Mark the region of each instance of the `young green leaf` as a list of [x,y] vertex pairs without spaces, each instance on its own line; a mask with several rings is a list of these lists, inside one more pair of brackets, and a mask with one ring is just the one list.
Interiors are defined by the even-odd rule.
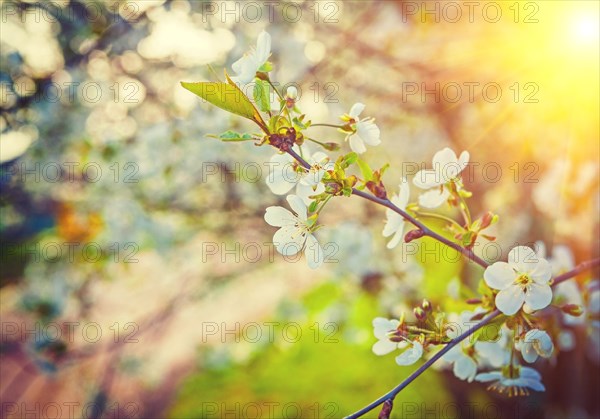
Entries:
[[255,102],[258,106],[261,111],[266,112],[271,111],[270,100],[270,87],[267,81],[260,80],[255,80],[255,86],[254,84],[253,94]]
[[356,161],[359,167],[363,177],[365,181],[369,181],[373,179],[373,172],[368,163],[358,157]]
[[225,142],[237,142],[254,140],[255,138],[251,135],[246,133],[242,134],[236,132],[231,130],[222,133],[218,135],[210,134],[206,135],[209,137],[218,139]]
[[351,152],[344,156],[344,158],[343,167],[346,168],[350,166],[352,164],[356,162],[358,158],[358,154],[354,152]]
[[249,119],[254,120],[256,110],[248,98],[237,89],[229,84],[217,82],[203,82],[193,83],[181,82],[181,85],[186,89],[216,106],[229,112]]

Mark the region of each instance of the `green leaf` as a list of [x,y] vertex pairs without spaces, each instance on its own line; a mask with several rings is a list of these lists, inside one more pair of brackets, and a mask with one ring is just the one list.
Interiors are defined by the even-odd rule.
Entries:
[[255,102],[258,106],[261,111],[266,112],[271,111],[270,100],[270,87],[267,81],[260,80],[255,80],[255,86],[254,84],[253,94]]
[[318,204],[318,202],[316,201],[312,201],[308,209],[309,212],[313,212],[316,211]]
[[357,157],[356,161],[359,167],[363,177],[365,181],[369,181],[373,179],[373,172],[369,165],[365,161],[361,159],[357,156]]
[[181,82],[182,86],[193,93],[214,105],[229,112],[242,116],[251,120],[254,120],[256,110],[248,98],[232,85],[219,82],[203,82],[193,83]]
[[358,158],[358,154],[354,152],[351,152],[344,156],[343,164],[342,167],[345,168],[349,167],[351,164],[355,163]]
[[242,134],[236,132],[231,130],[222,133],[218,135],[210,134],[206,135],[209,137],[218,139],[225,142],[233,142],[250,141],[256,139],[251,135],[246,133]]
[[379,173],[380,171],[380,178],[383,177],[384,174],[390,166],[390,165],[391,164],[387,163],[380,169]]
[[269,129],[274,133],[278,133],[280,128],[287,127],[289,126],[288,121],[285,117],[278,115],[274,115],[269,121]]
[[181,82],[181,86],[214,105],[231,113],[244,117],[253,121],[258,124],[265,133],[267,133],[267,127],[260,114],[252,103],[229,77],[226,71],[225,74],[228,83],[216,82],[201,82],[195,83]]

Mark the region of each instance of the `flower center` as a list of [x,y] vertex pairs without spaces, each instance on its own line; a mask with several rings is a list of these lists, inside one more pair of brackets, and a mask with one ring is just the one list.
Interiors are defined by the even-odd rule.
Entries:
[[526,274],[521,274],[515,279],[514,283],[520,286],[524,289],[528,287],[527,286],[533,282],[531,278]]
[[304,237],[306,234],[311,232],[311,229],[306,223],[299,221],[295,223],[296,230],[295,234],[291,235],[294,237],[300,236]]

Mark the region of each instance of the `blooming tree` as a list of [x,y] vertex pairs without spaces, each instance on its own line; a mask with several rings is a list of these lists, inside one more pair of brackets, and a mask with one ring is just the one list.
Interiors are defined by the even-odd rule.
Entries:
[[[290,209],[278,206],[267,207],[264,218],[269,225],[279,228],[273,236],[274,247],[283,255],[294,255],[303,252],[310,268],[317,269],[324,261],[323,250],[315,233],[320,229],[319,218],[324,209],[336,198],[360,197],[387,208],[383,237],[391,237],[387,246],[391,250],[401,243],[429,237],[453,249],[482,269],[477,295],[466,302],[474,308],[459,314],[448,312],[426,300],[413,309],[414,322],[403,315],[398,319],[375,318],[372,322],[375,341],[371,351],[380,357],[394,352],[396,364],[406,366],[426,359],[418,369],[394,389],[349,417],[358,417],[383,404],[382,417],[388,417],[397,394],[439,359],[452,367],[455,376],[461,380],[489,383],[487,388],[511,396],[524,395],[545,390],[540,373],[530,366],[540,358],[551,359],[567,347],[561,326],[566,320],[581,318],[585,311],[598,313],[598,287],[588,287],[587,309],[578,286],[567,287],[567,280],[600,263],[598,259],[585,262],[576,267],[566,250],[556,247],[557,255],[547,261],[543,247],[516,246],[509,251],[507,260],[490,264],[474,253],[475,240],[496,240],[483,231],[498,222],[498,216],[489,210],[477,218],[473,217],[467,201],[472,195],[464,186],[461,175],[469,163],[469,151],[463,151],[459,156],[448,147],[434,154],[432,168],[419,171],[411,181],[422,192],[416,202],[410,202],[410,182],[405,177],[400,180],[398,193],[390,197],[382,178],[388,166],[374,169],[361,156],[368,153],[369,148],[381,144],[380,130],[372,117],[360,117],[366,108],[363,103],[355,103],[348,113],[340,116],[342,124],[314,123],[297,107],[298,91],[294,86],[280,93],[268,75],[274,66],[268,61],[271,51],[271,37],[264,31],[259,35],[256,47],[233,64],[234,78],[225,71],[225,82],[182,83],[183,87],[218,107],[254,122],[259,130],[251,133],[224,132],[216,137],[224,142],[254,141],[255,145],[275,148],[267,184],[274,194],[283,195],[296,190],[286,198]],[[320,141],[312,137],[311,128],[317,126],[333,127],[343,134],[345,143]],[[445,205],[459,209],[462,219],[458,221],[430,211]],[[440,221],[452,235],[452,240],[437,231]],[[240,88],[254,82],[251,99]],[[316,152],[307,150],[309,141],[324,150]],[[271,95],[277,95],[276,106],[273,110]],[[436,220],[435,227],[425,220]]]

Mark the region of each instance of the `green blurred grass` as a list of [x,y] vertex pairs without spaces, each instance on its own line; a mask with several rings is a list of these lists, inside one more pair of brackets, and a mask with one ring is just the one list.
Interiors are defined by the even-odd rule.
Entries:
[[[400,367],[395,364],[393,353],[383,357],[376,357],[370,350],[375,339],[372,333],[371,320],[379,314],[375,298],[365,294],[348,293],[354,299],[346,298],[339,284],[329,284],[319,287],[304,297],[303,306],[305,310],[303,322],[295,321],[302,325],[302,338],[295,344],[277,345],[281,327],[275,327],[275,343],[269,343],[242,364],[231,363],[225,366],[212,368],[208,365],[200,371],[191,375],[184,383],[169,413],[170,418],[197,418],[234,417],[236,410],[241,416],[247,406],[246,414],[254,416],[257,411],[249,404],[256,403],[261,409],[261,417],[307,417],[340,418],[356,410],[388,391],[413,371],[418,366]],[[407,401],[414,403],[443,403],[449,401],[449,393],[443,388],[441,376],[433,372],[422,375],[416,383],[404,390],[396,402]],[[331,328],[322,330],[315,340],[314,323],[324,326],[323,316],[331,305],[341,301],[343,315],[335,334]],[[268,403],[277,403],[270,416]],[[283,323],[289,319],[276,318],[272,320]],[[287,403],[299,408],[283,409]],[[377,417],[378,409],[367,417]],[[328,342],[327,335],[338,343]]]

